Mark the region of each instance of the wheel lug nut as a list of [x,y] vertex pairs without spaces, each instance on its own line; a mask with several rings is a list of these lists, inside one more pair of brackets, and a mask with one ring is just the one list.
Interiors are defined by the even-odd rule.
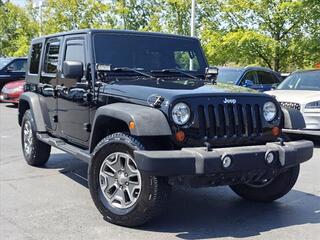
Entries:
[[129,183],[128,182],[125,183],[128,187]]
[[128,175],[129,174],[125,173],[125,177],[128,177]]

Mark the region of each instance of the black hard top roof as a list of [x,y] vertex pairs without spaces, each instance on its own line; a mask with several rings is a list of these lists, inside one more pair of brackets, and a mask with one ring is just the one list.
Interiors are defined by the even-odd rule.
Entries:
[[173,34],[169,34],[153,32],[134,31],[130,30],[114,30],[94,29],[83,29],[81,30],[76,30],[65,32],[57,33],[43,36],[33,39],[33,41],[38,41],[42,39],[56,37],[69,35],[80,34],[85,34],[104,33],[114,33],[128,35],[128,34],[137,35],[156,36],[164,36],[174,38],[179,38],[192,39],[194,40],[198,38],[187,36],[177,35]]

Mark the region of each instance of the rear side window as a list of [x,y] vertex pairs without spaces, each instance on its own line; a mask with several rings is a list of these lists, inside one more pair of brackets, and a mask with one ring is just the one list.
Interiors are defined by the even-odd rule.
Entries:
[[268,72],[258,71],[258,76],[260,84],[272,84],[279,83],[279,81],[277,77],[273,74]]
[[53,74],[57,72],[58,60],[60,48],[60,42],[58,41],[54,42],[50,42],[47,44],[46,51],[45,59],[44,64],[44,72],[46,73]]
[[65,60],[68,61],[79,61],[83,63],[84,65],[84,45],[82,44],[67,44],[66,52],[65,56]]
[[39,68],[40,59],[42,46],[42,43],[38,43],[33,45],[32,44],[31,55],[30,65],[29,72],[32,74],[38,74]]

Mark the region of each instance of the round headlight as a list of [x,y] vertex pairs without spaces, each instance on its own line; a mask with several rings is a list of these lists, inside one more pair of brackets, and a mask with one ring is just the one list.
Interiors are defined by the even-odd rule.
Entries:
[[275,116],[276,118],[277,110],[276,105],[272,102],[266,102],[263,107],[263,113],[265,120],[270,122],[270,121],[274,120]]
[[173,107],[172,112],[172,117],[174,122],[179,125],[183,125],[188,122],[188,121],[190,117],[190,108],[184,103],[178,103]]

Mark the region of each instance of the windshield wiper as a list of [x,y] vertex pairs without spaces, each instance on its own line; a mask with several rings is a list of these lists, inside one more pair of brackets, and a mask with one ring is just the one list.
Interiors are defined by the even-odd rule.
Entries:
[[149,72],[154,73],[179,73],[194,79],[197,79],[198,77],[194,75],[190,74],[178,69],[162,69],[160,70],[152,70]]
[[151,75],[146,73],[134,68],[124,67],[115,67],[117,68],[113,68],[112,71],[117,72],[134,72],[146,77],[151,78],[155,78],[155,77]]

